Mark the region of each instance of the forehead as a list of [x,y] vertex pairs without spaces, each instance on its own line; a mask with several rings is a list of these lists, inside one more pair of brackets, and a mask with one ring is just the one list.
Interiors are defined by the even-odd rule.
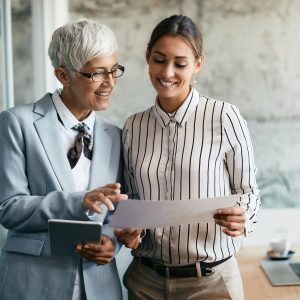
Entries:
[[117,64],[117,56],[115,52],[111,54],[106,56],[97,56],[92,59],[86,63],[83,67],[85,69],[101,68],[105,68],[109,69],[113,66]]
[[152,49],[151,54],[160,53],[161,53],[167,56],[180,57],[194,58],[194,53],[192,48],[188,41],[182,36],[178,35],[176,36],[164,35],[157,40]]

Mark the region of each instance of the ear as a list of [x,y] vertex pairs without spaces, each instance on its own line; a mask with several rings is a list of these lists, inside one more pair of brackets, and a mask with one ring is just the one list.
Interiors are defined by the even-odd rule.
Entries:
[[150,56],[150,54],[148,50],[146,53],[146,58],[147,64],[149,64]]
[[199,73],[202,67],[203,63],[204,56],[200,56],[196,61],[195,66],[195,74]]
[[69,86],[71,82],[71,78],[70,78],[69,74],[65,68],[61,67],[57,67],[54,69],[54,73],[57,78],[64,87]]
[[203,64],[204,56],[202,56],[196,60],[195,65],[195,72],[193,73],[197,74],[201,69]]

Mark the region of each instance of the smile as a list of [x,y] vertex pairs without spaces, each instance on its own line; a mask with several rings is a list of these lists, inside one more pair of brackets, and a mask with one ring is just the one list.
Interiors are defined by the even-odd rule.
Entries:
[[176,84],[176,82],[161,80],[163,79],[158,79],[161,85],[165,87],[170,87]]
[[105,96],[103,97],[108,96],[110,95],[110,92],[95,92],[96,95],[101,96]]

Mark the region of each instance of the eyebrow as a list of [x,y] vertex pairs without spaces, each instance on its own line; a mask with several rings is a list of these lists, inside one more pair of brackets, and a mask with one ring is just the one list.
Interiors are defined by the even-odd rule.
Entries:
[[[175,56],[175,59],[188,59],[188,57],[184,56]],[[159,51],[154,51],[155,54],[158,54],[163,56],[165,57],[167,56],[163,53]]]
[[[103,71],[103,69],[107,70],[109,68],[104,67],[100,66],[102,67],[99,66],[97,67],[93,67],[93,69],[102,69]],[[110,70],[113,69],[113,68],[118,66],[119,65],[118,61],[117,63],[113,65],[110,69]]]

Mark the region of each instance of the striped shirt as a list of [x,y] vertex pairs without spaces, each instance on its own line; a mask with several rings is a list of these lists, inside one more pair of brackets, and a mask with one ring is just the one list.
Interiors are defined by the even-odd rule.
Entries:
[[[126,187],[130,198],[155,201],[196,199],[241,194],[239,205],[245,207],[248,219],[247,234],[251,232],[257,220],[257,215],[261,204],[255,177],[256,170],[252,146],[246,122],[241,116],[237,108],[229,103],[200,96],[197,90],[192,89],[188,97],[178,110],[171,114],[164,112],[156,101],[155,105],[145,111],[134,115],[128,118],[124,126],[123,135]],[[220,260],[232,255],[239,250],[242,240],[242,236],[232,238],[222,232],[222,227],[213,223],[200,223],[158,228],[147,230],[143,241],[137,249],[132,251],[133,256],[148,257],[168,265],[188,264],[197,261],[211,262]]]

